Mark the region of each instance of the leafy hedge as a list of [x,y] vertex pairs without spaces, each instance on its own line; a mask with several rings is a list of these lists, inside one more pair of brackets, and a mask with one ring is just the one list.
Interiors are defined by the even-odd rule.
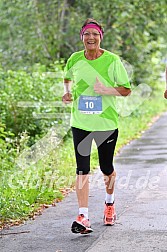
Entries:
[[[2,122],[6,125],[6,129],[12,132],[16,136],[22,132],[27,132],[31,139],[36,136],[41,136],[50,127],[56,124],[58,120],[56,117],[55,113],[57,109],[54,105],[55,100],[59,100],[62,93],[63,88],[59,88],[62,82],[62,64],[56,62],[48,67],[37,64],[32,68],[32,73],[28,73],[22,70],[20,71],[15,71],[9,70],[6,72],[1,69],[0,72],[0,87],[1,85],[0,94],[0,110],[1,118]],[[54,114],[55,116],[52,117],[46,116],[50,113]]]
[[[6,71],[0,70],[0,83],[1,87],[0,92],[0,112],[1,116],[0,123],[0,197],[0,228],[4,221],[9,221],[12,219],[19,219],[29,215],[35,211],[42,203],[50,203],[55,199],[61,199],[63,196],[61,190],[63,183],[62,181],[58,182],[59,177],[65,174],[62,168],[60,172],[58,171],[62,164],[62,160],[61,155],[66,156],[66,160],[69,158],[68,165],[73,162],[69,154],[69,147],[63,147],[59,148],[59,153],[55,152],[54,145],[48,152],[46,156],[42,159],[25,167],[18,164],[18,159],[25,150],[31,150],[31,146],[36,146],[34,143],[38,143],[41,138],[48,132],[51,127],[55,128],[59,124],[61,125],[62,120],[56,113],[64,113],[64,109],[61,105],[58,108],[55,104],[56,100],[62,104],[61,97],[63,92],[62,83],[62,63],[56,62],[48,67],[37,64],[32,69],[32,74],[25,71],[14,71],[10,70]],[[33,148],[39,153],[43,151],[43,155],[46,151],[46,146],[37,146],[44,149]],[[68,170],[64,163],[65,170]],[[48,140],[48,145],[51,143]]]

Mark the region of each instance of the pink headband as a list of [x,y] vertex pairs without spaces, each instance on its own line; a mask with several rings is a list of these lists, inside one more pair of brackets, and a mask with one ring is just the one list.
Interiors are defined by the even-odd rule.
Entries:
[[103,38],[103,33],[99,26],[95,24],[90,24],[92,23],[88,24],[82,28],[81,32],[80,30],[80,35],[81,41],[83,39],[83,35],[86,29],[87,30],[89,28],[93,28],[97,30],[100,34],[101,41]]

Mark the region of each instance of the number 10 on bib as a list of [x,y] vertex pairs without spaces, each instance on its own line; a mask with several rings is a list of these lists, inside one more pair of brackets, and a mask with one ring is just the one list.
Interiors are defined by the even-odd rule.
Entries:
[[78,108],[81,113],[90,114],[100,114],[102,111],[102,97],[100,96],[80,96],[79,101]]

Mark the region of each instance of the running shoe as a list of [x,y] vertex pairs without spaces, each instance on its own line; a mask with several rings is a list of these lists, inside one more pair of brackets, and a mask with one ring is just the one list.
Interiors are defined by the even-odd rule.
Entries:
[[81,215],[78,215],[76,220],[72,223],[71,230],[74,233],[87,234],[93,232],[92,228],[91,227],[89,219],[86,219],[83,214],[79,214]]
[[104,219],[102,220],[104,220],[104,224],[106,225],[110,225],[111,226],[115,224],[116,216],[115,207],[114,203],[105,203],[104,215]]

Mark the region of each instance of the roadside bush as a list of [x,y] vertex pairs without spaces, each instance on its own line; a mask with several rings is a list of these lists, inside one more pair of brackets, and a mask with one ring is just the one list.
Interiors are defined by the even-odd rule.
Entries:
[[[12,132],[17,137],[19,133],[27,131],[30,136],[30,142],[36,136],[40,136],[45,133],[48,128],[56,124],[59,120],[55,114],[59,109],[54,106],[54,102],[60,100],[61,93],[64,88],[60,88],[62,77],[62,67],[61,63],[56,62],[48,68],[37,63],[32,69],[33,73],[28,73],[22,70],[17,72],[15,71],[9,70],[6,72],[0,69],[0,86],[1,84],[0,95],[1,98],[0,103],[0,111],[2,122],[6,124],[6,129]],[[53,116],[48,117],[49,114]]]

